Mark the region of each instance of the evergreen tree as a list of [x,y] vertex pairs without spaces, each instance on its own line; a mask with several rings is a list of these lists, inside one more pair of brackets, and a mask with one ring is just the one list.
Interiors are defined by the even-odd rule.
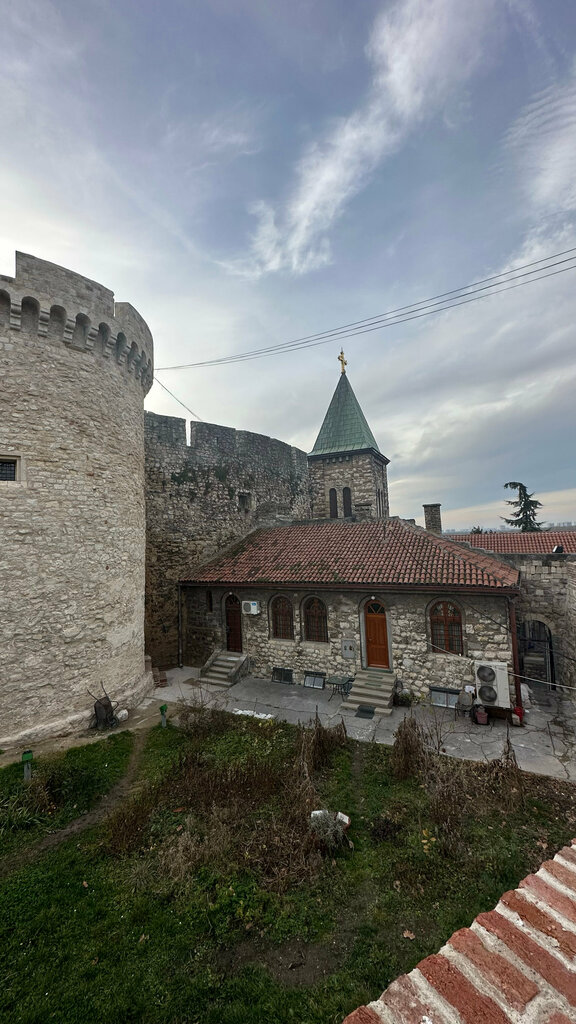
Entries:
[[472,527],[471,532],[473,534],[483,534],[484,532],[483,528],[481,526],[477,525],[477,526]]
[[506,502],[515,509],[510,518],[500,517],[509,525],[519,529],[523,532],[534,532],[541,531],[542,524],[536,520],[537,509],[542,507],[542,503],[535,499],[533,493],[528,493],[526,486],[519,482],[507,482],[503,487],[518,491],[518,499]]

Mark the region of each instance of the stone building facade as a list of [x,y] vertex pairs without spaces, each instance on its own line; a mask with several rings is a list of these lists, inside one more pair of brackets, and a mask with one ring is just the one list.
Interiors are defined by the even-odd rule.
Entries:
[[[184,566],[203,561],[232,544],[260,525],[308,518],[310,514],[306,453],[279,441],[262,435],[207,423],[190,423],[190,444],[187,444],[185,420],[146,413],[147,604],[146,609],[146,632],[147,650],[157,665],[168,667],[178,662],[178,582]],[[201,650],[209,650],[206,642]]]
[[138,700],[151,684],[151,673],[145,670],[144,631],[144,574],[145,544],[143,400],[152,383],[153,339],[143,319],[129,303],[115,303],[113,293],[102,285],[50,263],[17,252],[15,277],[0,277],[0,602],[0,688],[2,696],[1,746],[20,737],[24,743],[41,734],[86,724],[93,701],[88,692],[98,693],[102,682],[113,697],[124,704]]
[[473,680],[473,661],[500,662],[508,666],[511,696],[515,697],[513,636],[510,619],[510,603],[518,593],[518,571],[482,553],[467,553],[459,546],[395,517],[382,521],[359,523],[348,521],[311,522],[258,530],[229,551],[224,552],[183,576],[183,658],[201,664],[214,649],[227,649],[249,655],[251,672],[269,678],[273,668],[291,669],[293,681],[300,684],[308,672],[352,677],[362,669],[375,669],[392,673],[398,684],[417,692],[426,692],[429,685],[459,689]]
[[[427,693],[429,686],[459,688],[474,681],[473,664],[475,660],[494,661],[512,665],[513,657],[507,602],[503,598],[475,595],[473,602],[463,595],[439,589],[434,592],[380,591],[376,588],[354,591],[313,588],[286,590],[245,586],[234,588],[185,588],[183,629],[184,643],[183,655],[187,665],[205,661],[213,649],[226,648],[226,598],[232,594],[242,603],[258,600],[259,614],[242,615],[242,649],[249,655],[251,672],[262,678],[271,678],[275,667],[292,669],[294,683],[302,684],[306,673],[323,673],[327,676],[353,676],[367,666],[364,612],[367,603],[377,600],[385,610],[391,670],[398,685],[417,693]],[[449,599],[461,612],[464,650],[461,655],[433,649],[429,613],[437,603]],[[314,596],[324,603],[327,613],[327,637],[325,642],[307,641],[304,636],[303,619],[304,603]],[[279,595],[288,597],[293,610],[294,639],[275,639],[272,628],[272,600]]]

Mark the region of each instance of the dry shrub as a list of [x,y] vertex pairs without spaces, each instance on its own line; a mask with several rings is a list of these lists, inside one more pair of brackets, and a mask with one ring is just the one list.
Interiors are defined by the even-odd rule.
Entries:
[[334,751],[345,746],[347,737],[346,729],[343,720],[335,726],[328,728],[322,725],[317,712],[314,719],[308,727],[301,729],[300,750],[302,759],[307,766],[309,773],[316,771],[328,764]]
[[223,733],[230,727],[230,714],[217,704],[208,704],[201,694],[197,694],[192,701],[180,703],[177,708],[177,716],[180,729],[191,737],[203,738]]
[[525,803],[525,797],[523,779],[510,738],[509,728],[508,728],[501,756],[488,763],[485,774],[485,783],[489,789],[492,796],[497,798],[506,810],[514,810],[517,806],[524,807]]
[[413,716],[409,715],[404,718],[397,729],[391,752],[391,769],[393,776],[396,780],[401,781],[418,776],[426,767],[429,759],[429,755],[426,740],[423,729]]
[[149,784],[132,796],[115,810],[107,820],[104,841],[104,846],[107,852],[113,856],[121,856],[132,851],[140,846],[152,812],[158,804],[160,799],[160,789],[158,784]]
[[430,801],[430,816],[437,828],[440,851],[448,856],[464,853],[465,841],[464,817],[466,810],[468,773],[466,766],[453,759],[448,760],[436,759],[435,762],[429,762],[426,782],[426,787]]

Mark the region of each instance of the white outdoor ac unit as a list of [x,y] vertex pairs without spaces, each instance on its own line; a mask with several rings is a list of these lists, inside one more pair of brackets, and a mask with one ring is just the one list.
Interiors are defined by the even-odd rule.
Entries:
[[504,663],[476,661],[474,665],[475,683],[479,700],[486,707],[510,708],[511,704],[508,677],[508,666]]
[[246,615],[256,615],[260,613],[260,603],[257,601],[252,601],[246,600],[242,602],[242,613]]

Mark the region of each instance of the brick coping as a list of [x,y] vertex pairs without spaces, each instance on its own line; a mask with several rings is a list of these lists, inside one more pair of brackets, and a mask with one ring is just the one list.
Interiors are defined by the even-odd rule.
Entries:
[[523,881],[518,888],[504,894],[494,910],[478,915],[470,927],[458,930],[441,950],[421,961],[411,972],[396,979],[376,1001],[355,1010],[345,1018],[344,1024],[573,1024],[576,1020],[576,839]]

